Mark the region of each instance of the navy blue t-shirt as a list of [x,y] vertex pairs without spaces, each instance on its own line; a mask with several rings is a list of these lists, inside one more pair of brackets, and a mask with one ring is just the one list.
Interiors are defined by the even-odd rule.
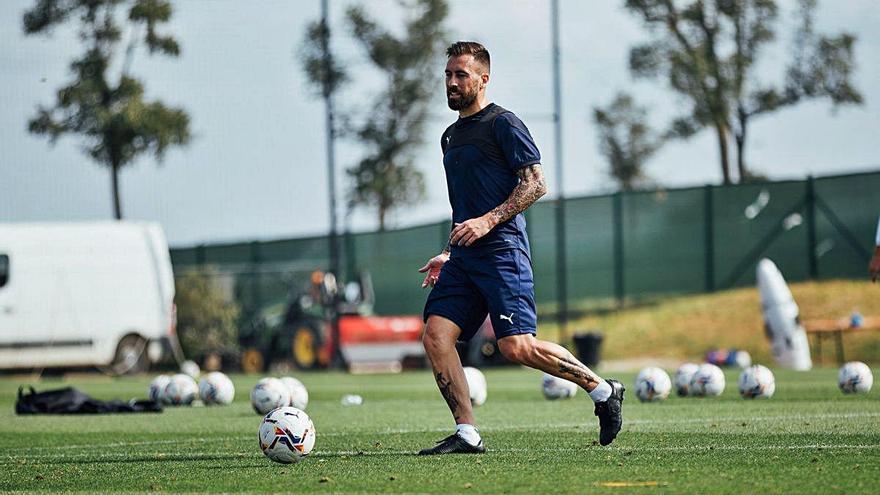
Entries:
[[[512,112],[492,103],[474,115],[459,119],[445,130],[441,138],[441,145],[449,195],[454,222],[458,223],[484,215],[507,200],[519,181],[517,170],[540,162],[540,154],[526,126]],[[451,246],[451,256],[479,256],[501,249],[518,248],[529,254],[529,244],[526,232],[526,224],[522,213],[496,226],[485,236],[469,246]]]

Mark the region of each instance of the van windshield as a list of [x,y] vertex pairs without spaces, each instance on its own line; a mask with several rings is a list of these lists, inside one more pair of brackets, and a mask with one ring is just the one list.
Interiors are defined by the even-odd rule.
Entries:
[[5,286],[9,278],[9,259],[8,255],[0,254],[0,287]]

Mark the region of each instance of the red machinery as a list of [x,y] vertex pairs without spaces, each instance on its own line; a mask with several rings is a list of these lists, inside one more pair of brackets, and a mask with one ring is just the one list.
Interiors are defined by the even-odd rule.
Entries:
[[407,361],[423,362],[424,352],[421,342],[423,324],[420,316],[371,316],[373,294],[369,276],[363,274],[359,282],[348,284],[340,296],[333,274],[316,271],[312,273],[309,290],[291,299],[284,312],[283,321],[273,325],[266,323],[243,339],[242,346],[246,349],[242,361],[245,371],[262,371],[270,361],[289,359],[300,369],[316,369],[331,366],[344,366],[353,371],[376,369],[397,371]]

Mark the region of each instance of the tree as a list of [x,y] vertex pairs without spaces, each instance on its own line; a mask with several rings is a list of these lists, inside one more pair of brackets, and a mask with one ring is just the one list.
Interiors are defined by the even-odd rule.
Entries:
[[236,350],[238,344],[237,338],[238,334],[236,323],[240,313],[238,304],[226,298],[215,282],[219,274],[216,269],[208,268],[204,270],[190,270],[176,281],[175,303],[177,308],[177,326],[181,345],[186,355],[191,357],[202,356],[208,353]]
[[[25,34],[48,34],[57,25],[76,19],[79,24],[79,36],[85,46],[85,52],[71,63],[74,80],[57,91],[54,107],[39,106],[37,115],[29,121],[29,132],[48,136],[53,145],[64,134],[81,135],[84,142],[83,151],[95,161],[111,169],[114,214],[116,219],[122,219],[119,189],[119,173],[121,168],[134,162],[141,154],[152,153],[161,161],[167,148],[174,145],[184,145],[190,141],[189,117],[183,109],[167,107],[159,101],[145,101],[143,84],[129,74],[134,52],[140,43],[145,44],[150,54],[157,53],[177,57],[181,49],[173,37],[157,33],[158,26],[168,21],[172,14],[171,2],[163,0],[37,0],[35,6],[23,15]],[[132,27],[120,73],[114,82],[112,76],[113,62],[123,38],[119,9],[123,4],[127,12],[126,18]]]
[[337,233],[335,144],[337,130],[334,100],[339,90],[348,80],[348,76],[341,64],[336,59],[330,47],[331,33],[328,19],[329,15],[329,0],[321,0],[322,15],[320,20],[312,22],[307,26],[306,35],[302,45],[302,62],[309,81],[325,101],[326,129],[326,151],[327,155],[330,228],[329,242],[330,246],[330,271],[339,274],[339,245]]
[[630,52],[630,69],[634,76],[644,78],[666,77],[671,88],[691,102],[687,113],[673,120],[670,131],[671,137],[688,138],[708,126],[715,130],[724,184],[730,183],[729,140],[732,134],[736,145],[739,180],[749,179],[745,156],[748,125],[753,117],[772,112],[810,98],[829,98],[834,106],[861,103],[862,97],[850,81],[854,68],[854,36],[845,32],[831,37],[814,34],[812,21],[816,5],[815,0],[799,0],[800,23],[795,34],[795,42],[782,87],[759,82],[754,71],[763,48],[774,39],[778,8],[774,0],[694,0],[687,2],[671,0],[626,0],[625,7],[641,17],[654,37],[649,42],[632,48]]
[[346,13],[347,21],[355,38],[361,45],[371,62],[382,73],[386,86],[374,97],[368,117],[354,127],[353,133],[367,149],[366,155],[353,167],[347,171],[354,183],[349,198],[352,205],[368,205],[377,207],[379,229],[384,231],[387,213],[395,208],[416,203],[424,198],[425,188],[423,175],[414,165],[414,151],[423,141],[424,126],[434,95],[440,86],[439,75],[441,71],[438,58],[443,52],[446,35],[443,24],[448,12],[446,0],[414,0],[410,5],[410,14],[405,23],[402,35],[398,36],[377,24],[360,6],[349,8]]
[[652,130],[646,122],[647,109],[636,104],[630,95],[620,92],[607,108],[594,107],[594,120],[598,126],[601,152],[607,157],[610,166],[609,175],[618,181],[621,190],[628,191],[636,189],[650,180],[644,170],[644,164],[663,144],[664,138]]
[[343,86],[350,78],[333,53],[330,47],[331,31],[329,26],[323,18],[308,24],[302,46],[301,60],[309,81],[315,88],[320,96],[326,99],[336,95]]

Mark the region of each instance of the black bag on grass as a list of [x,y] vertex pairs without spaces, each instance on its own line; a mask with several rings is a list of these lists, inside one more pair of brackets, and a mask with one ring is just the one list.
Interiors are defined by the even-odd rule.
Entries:
[[16,413],[20,415],[31,414],[88,414],[111,413],[148,412],[162,412],[162,405],[157,402],[149,400],[134,400],[127,402],[118,400],[108,401],[96,400],[72,387],[46,391],[37,393],[34,388],[29,386],[30,394],[24,394],[24,387],[19,387],[18,396],[15,407]]

